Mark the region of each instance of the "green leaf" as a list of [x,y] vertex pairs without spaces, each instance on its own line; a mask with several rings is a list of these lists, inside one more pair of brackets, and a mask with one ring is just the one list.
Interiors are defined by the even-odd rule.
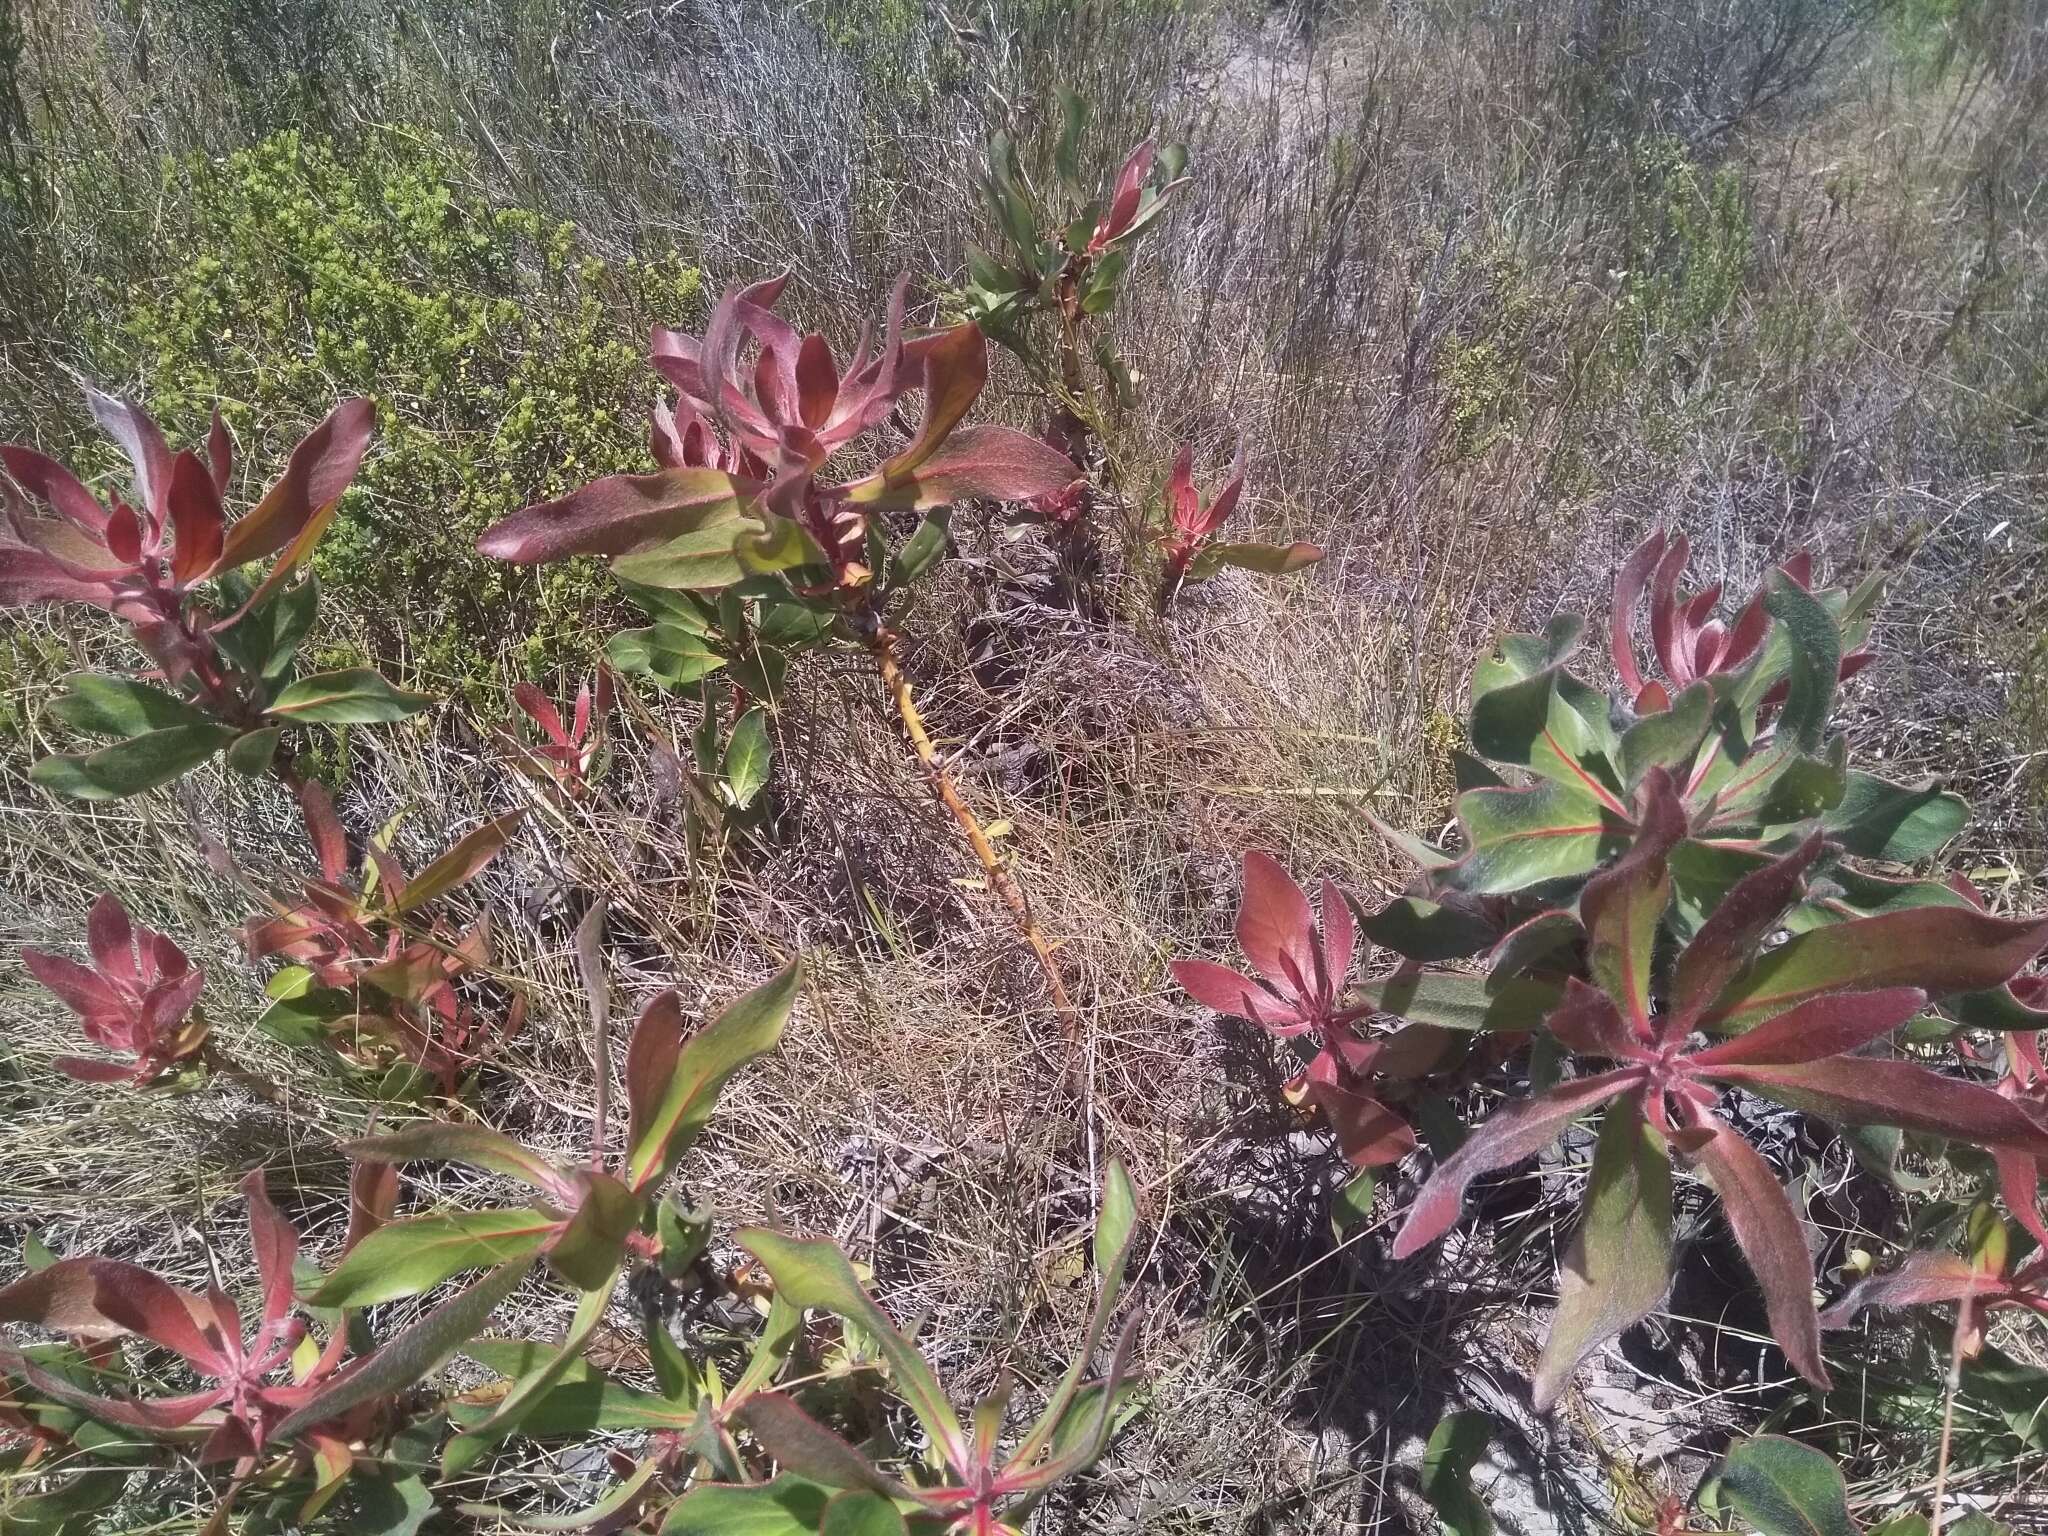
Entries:
[[1500,637],[1492,653],[1481,658],[1474,667],[1470,692],[1474,701],[1497,689],[1517,683],[1562,664],[1576,652],[1583,638],[1584,620],[1578,615],[1563,613],[1552,618],[1541,635],[1511,634]]
[[151,731],[85,755],[53,755],[37,761],[30,770],[30,780],[56,793],[87,801],[103,801],[124,798],[169,783],[202,764],[232,742],[238,733],[232,727],[207,723]]
[[1849,1513],[1845,1480],[1833,1461],[1823,1453],[1778,1435],[1757,1435],[1739,1443],[1726,1455],[1719,1472],[1720,1492],[1761,1536],[1858,1536],[1858,1526]]
[[1413,961],[1429,963],[1468,957],[1491,948],[1499,937],[1493,925],[1480,916],[1419,898],[1401,897],[1359,924],[1366,937],[1377,945],[1388,948]]
[[1569,911],[1554,909],[1533,915],[1502,937],[1488,957],[1487,990],[1497,992],[1512,979],[1539,968],[1555,969],[1567,962],[1566,952],[1576,948],[1585,932]]
[[1844,793],[1822,823],[1830,838],[1852,855],[1908,864],[1936,856],[1962,829],[1969,817],[1968,802],[1931,784],[1912,787],[1896,785],[1863,772],[1849,772]]
[[338,725],[391,723],[406,718],[431,706],[435,701],[431,697],[398,689],[372,668],[350,668],[316,674],[289,685],[280,692],[265,713],[298,722]]
[[125,677],[75,672],[62,680],[66,691],[51,701],[48,713],[75,729],[92,734],[112,736],[123,740],[157,731],[214,724],[206,714],[189,703],[157,687]]
[[803,1319],[802,1310],[779,1293],[771,1299],[769,1311],[742,1372],[727,1394],[727,1402],[740,1401],[769,1385],[787,1360],[801,1333]]
[[1112,1159],[1105,1171],[1104,1188],[1093,1245],[1093,1262],[1101,1285],[1108,1292],[1111,1306],[1120,1289],[1134,1238],[1137,1212],[1135,1192],[1121,1159]]
[[1376,1193],[1376,1175],[1370,1168],[1356,1171],[1331,1197],[1331,1223],[1334,1240],[1341,1242],[1353,1230],[1369,1222]]
[[132,1474],[127,1469],[91,1469],[64,1480],[44,1493],[10,1498],[0,1508],[0,1526],[11,1536],[68,1536],[108,1528],[90,1518],[117,1503]]
[[605,644],[606,657],[619,672],[634,676],[645,676],[664,687],[677,688],[694,682],[725,665],[727,661],[701,637],[674,626],[659,624],[646,628],[624,630],[613,634]]
[[1822,815],[1841,800],[1847,786],[1846,742],[1838,737],[1820,757],[1801,751],[1789,742],[1778,741],[1747,756],[1717,789],[1708,825],[1719,832],[1737,826],[1764,828],[1796,825]]
[[1014,1465],[1029,1465],[1072,1419],[1081,1388],[1081,1380],[1106,1332],[1108,1321],[1118,1301],[1136,1237],[1136,1194],[1121,1159],[1112,1159],[1105,1169],[1104,1183],[1093,1247],[1093,1261],[1098,1280],[1097,1297],[1073,1361],[1034,1426],[1012,1454]]
[[716,621],[709,601],[690,592],[643,585],[619,578],[618,584],[628,597],[658,626],[679,630],[688,635],[703,638],[713,635]]
[[1546,780],[1528,788],[1471,790],[1457,798],[1458,815],[1467,836],[1468,851],[1439,876],[1456,888],[1475,894],[1504,894],[1547,882],[1589,875],[1607,857],[1619,852],[1628,842],[1628,829],[1591,794]]
[[317,575],[309,572],[306,578],[248,612],[228,629],[215,632],[218,644],[242,670],[272,685],[287,674],[317,615],[320,592]]
[[390,902],[390,911],[399,916],[417,909],[475,878],[504,848],[525,817],[524,811],[514,811],[477,826],[407,880],[403,892]]
[[1479,1410],[1447,1413],[1433,1431],[1424,1454],[1420,1476],[1420,1491],[1437,1513],[1448,1536],[1492,1536],[1494,1526],[1483,1497],[1472,1487],[1471,1476],[1491,1437],[1492,1420]]
[[1670,1284],[1673,1226],[1670,1158],[1633,1097],[1612,1103],[1605,1113],[1591,1171],[1580,1226],[1563,1260],[1559,1303],[1533,1379],[1532,1394],[1538,1413],[1549,1412],[1580,1363],[1592,1352],[1647,1316],[1661,1301]]
[[[270,1444],[286,1440],[353,1407],[404,1389],[430,1374],[483,1330],[497,1306],[516,1290],[531,1268],[531,1260],[507,1265],[486,1276],[474,1286],[444,1302],[402,1330],[374,1354],[275,1426],[270,1435]],[[367,1241],[352,1252],[361,1252]]]
[[699,1209],[685,1212],[674,1199],[657,1202],[656,1214],[657,1234],[661,1244],[659,1263],[663,1276],[672,1281],[681,1280],[707,1249],[713,1230],[713,1208],[708,1204]]
[[787,651],[799,651],[816,644],[830,635],[837,620],[832,611],[816,609],[803,601],[765,601],[754,628],[757,639],[763,644]]
[[1837,687],[1841,656],[1841,636],[1824,603],[1775,569],[1768,576],[1765,610],[1779,622],[1790,648],[1787,699],[1779,715],[1777,730],[1811,752],[1818,752],[1825,736]]
[[742,995],[683,1046],[668,1084],[638,1145],[630,1151],[628,1185],[637,1192],[655,1188],[704,1126],[726,1081],[743,1065],[774,1048],[787,1021],[800,979],[800,964],[793,963],[770,981]]
[[231,769],[246,776],[258,777],[268,772],[274,760],[281,736],[281,727],[269,727],[245,733],[236,738],[227,749],[226,760]]
[[1539,1028],[1544,1017],[1560,1003],[1562,989],[1549,983],[1521,977],[1490,988],[1487,978],[1474,975],[1426,972],[1405,972],[1358,987],[1352,996],[1378,1011],[1445,1028],[1466,1031],[1525,1031]]
[[356,995],[343,990],[314,987],[311,972],[295,966],[279,971],[266,986],[266,994],[275,1000],[256,1021],[257,1028],[284,1044],[297,1048],[311,1048],[325,1043],[330,1023],[360,1011]]
[[517,1263],[535,1254],[559,1226],[559,1220],[531,1207],[420,1216],[377,1228],[352,1249],[305,1299],[312,1306],[359,1307],[423,1293],[461,1270]]
[[749,807],[765,787],[769,779],[773,748],[767,711],[758,706],[747,711],[733,727],[725,747],[722,768],[726,792],[733,805],[741,809]]
[[501,1506],[470,1502],[457,1506],[462,1513],[506,1527],[541,1532],[571,1532],[594,1529],[624,1529],[616,1521],[630,1517],[645,1497],[648,1486],[663,1471],[663,1456],[644,1457],[615,1489],[587,1509],[564,1515],[541,1515],[523,1511],[510,1511]]
[[436,1513],[436,1503],[421,1477],[414,1475],[379,1475],[353,1478],[348,1486],[349,1506],[337,1529],[347,1536],[415,1536]]
[[906,1536],[907,1530],[903,1517],[888,1499],[868,1490],[848,1490],[835,1495],[826,1505],[818,1530],[818,1536]]
[[660,1528],[660,1536],[817,1536],[832,1492],[814,1484],[784,1473],[763,1485],[698,1484],[690,1489],[673,1507]]
[[1664,766],[1682,780],[1681,766],[1693,762],[1712,724],[1713,704],[1711,688],[1702,681],[1682,691],[1668,710],[1644,716],[1621,734],[1619,756],[1625,783],[1633,791],[1652,767]]
[[888,1363],[896,1391],[912,1409],[940,1453],[956,1468],[965,1461],[967,1441],[954,1410],[922,1356],[865,1291],[844,1254],[829,1241],[794,1239],[756,1227],[736,1233],[737,1241],[760,1261],[781,1293],[797,1308],[820,1308],[853,1323],[873,1337]]
[[644,1211],[643,1199],[610,1174],[587,1170],[578,1176],[583,1187],[573,1216],[547,1253],[550,1266],[564,1281],[585,1291],[600,1290],[607,1292],[624,1261],[627,1236],[638,1226]]
[[571,1178],[546,1158],[505,1135],[478,1124],[424,1121],[393,1132],[344,1142],[343,1153],[354,1161],[396,1165],[415,1160],[431,1159],[456,1162],[488,1172],[504,1174],[560,1199],[565,1196]]
[[1207,580],[1225,565],[1271,576],[1287,575],[1319,562],[1324,557],[1321,547],[1297,541],[1288,545],[1253,543],[1214,543],[1204,546],[1187,568],[1184,579],[1192,583]]
[[610,1301],[610,1285],[585,1291],[560,1344],[518,1379],[480,1422],[468,1427],[443,1450],[442,1476],[455,1476],[475,1464],[493,1443],[524,1427],[539,1404],[580,1361],[581,1354],[592,1333],[602,1323]]
[[890,572],[890,584],[897,588],[906,587],[914,583],[945,554],[948,546],[949,509],[941,506],[927,514],[895,557]]

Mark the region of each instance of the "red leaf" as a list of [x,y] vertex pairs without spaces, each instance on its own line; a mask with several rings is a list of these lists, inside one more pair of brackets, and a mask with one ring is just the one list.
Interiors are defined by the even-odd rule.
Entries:
[[1687,831],[1686,813],[1666,769],[1653,766],[1639,791],[1640,818],[1634,843],[1614,864],[1587,882],[1581,897],[1581,913],[1590,938],[1589,961],[1593,976],[1624,1011],[1638,1038],[1648,1041],[1652,1035],[1650,1015],[1652,947],[1669,899],[1668,853]]
[[1993,1295],[2007,1288],[2005,1277],[1975,1269],[1969,1261],[1951,1253],[1922,1251],[1911,1253],[1896,1270],[1863,1278],[1820,1316],[1820,1327],[1829,1330],[1847,1327],[1864,1308],[1904,1308],[1961,1300],[1967,1297]]
[[1623,1061],[1642,1059],[1646,1054],[1646,1044],[1623,1017],[1613,1001],[1606,993],[1574,977],[1567,979],[1565,1000],[1543,1021],[1552,1034],[1576,1053]]
[[2040,1161],[2030,1154],[2010,1149],[1993,1149],[1993,1155],[2002,1194],[2008,1209],[2040,1246],[2044,1252],[2048,1252],[2048,1221],[2044,1221],[2039,1201]]
[[1985,1087],[1940,1074],[1916,1063],[1855,1057],[1836,1057],[1825,1060],[1785,1065],[1713,1065],[1702,1073],[1718,1081],[1735,1083],[1835,1123],[1889,1125],[1990,1147],[2005,1147],[2048,1156],[2048,1133],[2014,1102]]
[[1715,1119],[1709,1127],[1713,1133],[1693,1152],[1720,1194],[1723,1213],[1763,1293],[1771,1329],[1794,1369],[1825,1391],[1832,1385],[1821,1359],[1819,1327],[1812,1298],[1813,1273],[1798,1214],[1766,1162],[1748,1142],[1726,1124]]
[[1536,1155],[1557,1138],[1569,1124],[1603,1103],[1641,1085],[1642,1068],[1629,1067],[1569,1082],[1542,1094],[1506,1105],[1473,1129],[1459,1149],[1437,1167],[1416,1198],[1393,1248],[1394,1258],[1407,1258],[1444,1235],[1458,1220],[1465,1190],[1475,1178]]
[[1689,542],[1683,533],[1671,537],[1653,574],[1650,617],[1653,646],[1668,680],[1681,688],[1692,680],[1679,644],[1679,621],[1676,584],[1689,558]]
[[96,538],[103,534],[108,516],[106,510],[69,469],[47,456],[21,445],[0,445],[0,464],[35,499],[50,506],[79,529]]
[[375,409],[368,399],[357,398],[343,401],[293,449],[284,474],[266,492],[254,509],[228,529],[219,563],[222,569],[231,569],[285,550],[317,516],[334,504],[348,487],[369,447],[375,424]]
[[167,498],[169,517],[173,533],[172,576],[179,587],[190,587],[211,574],[221,559],[224,542],[224,513],[210,472],[196,454],[183,450],[173,461]]
[[262,1332],[266,1340],[274,1338],[292,1309],[294,1284],[293,1266],[299,1247],[297,1233],[283,1220],[268,1197],[261,1169],[252,1171],[243,1182],[254,1256],[263,1292]]
[[137,1041],[138,1050],[156,1043],[156,1038],[168,1032],[188,1014],[203,990],[205,978],[203,970],[195,969],[189,973],[153,988],[144,1000],[140,1017],[144,1037]]
[[1222,1014],[1255,1022],[1284,1035],[1299,1034],[1308,1027],[1299,1009],[1275,998],[1267,988],[1236,970],[1211,961],[1192,959],[1172,962],[1171,970],[1178,984],[1199,1004]]
[[155,1074],[153,1066],[145,1061],[121,1062],[66,1056],[54,1057],[51,1064],[59,1071],[79,1082],[105,1084],[136,1081]]
[[1704,1070],[1723,1065],[1766,1065],[1806,1063],[1852,1052],[1892,1032],[1916,1015],[1927,1001],[1924,993],[1910,987],[1862,992],[1834,993],[1812,999],[1749,1031],[1686,1057],[1688,1067]]
[[986,341],[977,326],[965,323],[937,336],[924,353],[925,416],[911,445],[885,463],[880,471],[883,484],[892,488],[916,476],[919,469],[930,462],[983,390],[987,375]]
[[1155,143],[1149,139],[1133,150],[1120,170],[1112,195],[1110,206],[1094,234],[1092,244],[1098,249],[1121,236],[1136,217],[1142,197],[1144,179],[1149,172],[1157,152]]
[[370,1233],[387,1222],[395,1208],[399,1187],[397,1165],[358,1161],[352,1168],[349,1186],[349,1220],[342,1250],[345,1254]]
[[1073,463],[1043,441],[1011,428],[983,425],[957,431],[913,473],[891,484],[880,472],[841,488],[848,501],[870,507],[927,509],[975,498],[1021,501],[1060,491],[1080,477]]
[[2048,943],[2048,918],[2009,921],[1964,907],[1938,906],[1894,911],[1804,932],[1762,955],[1727,987],[1698,1022],[1709,1029],[1746,1029],[1815,995],[1847,988],[1917,987],[1934,997],[1993,988],[2011,979]]
[[1636,608],[1645,585],[1662,557],[1666,537],[1661,530],[1653,530],[1624,563],[1616,578],[1610,612],[1610,650],[1618,679],[1633,702],[1639,703],[1645,684],[1636,662],[1631,628]]
[[1189,444],[1182,446],[1172,463],[1165,488],[1165,494],[1171,519],[1177,530],[1191,538],[1200,536],[1203,530],[1199,495],[1193,482],[1192,471],[1193,446]]
[[760,483],[708,468],[685,468],[648,475],[605,477],[556,500],[530,506],[497,523],[479,538],[477,547],[485,556],[514,563],[543,563],[581,554],[622,555],[646,543],[683,533],[712,513],[742,504],[765,489]]
[[339,882],[347,871],[346,839],[327,792],[314,781],[306,780],[299,785],[297,795],[308,833],[314,847],[323,878],[330,882]]
[[177,1352],[206,1375],[224,1376],[232,1369],[223,1340],[213,1335],[211,1326],[201,1327],[199,1308],[204,1305],[202,1298],[173,1286],[152,1273],[131,1265],[100,1264],[94,1271],[95,1303],[101,1313],[127,1330]]
[[98,975],[73,961],[48,952],[24,948],[20,953],[24,966],[36,980],[80,1017],[91,1017],[125,1013],[125,1004]]
[[104,1268],[137,1269],[120,1261],[87,1257],[60,1260],[38,1271],[32,1271],[0,1290],[0,1322],[25,1323],[67,1334],[96,1339],[112,1338],[128,1331],[126,1325],[106,1315],[98,1306],[98,1271]]
[[1804,875],[1823,849],[1823,838],[1816,831],[1796,850],[1741,878],[1722,900],[1678,958],[1672,985],[1673,1028],[1680,1034],[1690,1032],[1703,1011],[1742,969],[1766,935],[1776,927],[1783,912],[1804,891]]
[[1356,941],[1355,916],[1342,891],[1327,876],[1322,882],[1321,903],[1322,954],[1325,986],[1333,998],[1341,993],[1353,964]]
[[114,585],[121,572],[110,572],[104,577],[86,575],[58,559],[39,550],[0,542],[0,607],[12,608],[51,603],[82,602],[109,609],[115,605]]
[[1285,869],[1264,852],[1250,851],[1243,856],[1241,902],[1236,921],[1236,935],[1241,949],[1257,971],[1283,996],[1304,1003],[1313,994],[1318,973],[1318,944],[1314,918],[1307,897]]
[[520,708],[534,721],[553,744],[559,747],[569,747],[571,743],[556,708],[532,682],[522,682],[514,686],[513,695]]
[[678,991],[669,988],[649,1001],[643,1009],[629,1040],[625,1069],[629,1114],[628,1147],[639,1147],[673,1078],[680,1055],[685,1028]]
[[[1241,496],[1246,472],[1246,449],[1241,441],[1234,458],[1229,475],[1200,521],[1200,532],[1205,536],[1215,533],[1229,518]],[[1314,550],[1314,545],[1297,544],[1288,547],[1297,550]],[[1321,557],[1319,549],[1313,558],[1302,560],[1303,565]]]
[[795,369],[798,414],[803,423],[813,431],[823,428],[829,420],[838,395],[839,377],[829,344],[822,335],[814,334],[805,338],[797,355]]
[[135,484],[143,506],[154,518],[162,519],[171,476],[171,456],[161,432],[146,412],[139,405],[104,394],[88,386],[86,392],[89,407],[102,430],[120,445],[135,468]]
[[1415,1132],[1397,1112],[1341,1079],[1331,1052],[1324,1051],[1315,1058],[1308,1071],[1305,1099],[1323,1112],[1335,1133],[1346,1159],[1356,1167],[1373,1167],[1395,1162],[1417,1147]]
[[113,981],[132,984],[138,983],[134,930],[125,909],[110,892],[97,898],[88,915],[87,942],[95,965],[102,975]]
[[225,499],[231,480],[233,463],[233,441],[217,406],[212,413],[207,442],[207,458],[216,495]]

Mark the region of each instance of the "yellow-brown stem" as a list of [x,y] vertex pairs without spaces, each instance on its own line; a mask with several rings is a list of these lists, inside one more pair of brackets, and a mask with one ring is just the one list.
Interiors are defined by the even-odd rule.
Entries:
[[908,736],[934,796],[952,816],[972,850],[989,883],[1007,906],[1017,929],[1037,958],[1064,1036],[1071,1042],[1079,1038],[1079,1018],[1066,990],[1056,957],[1033,917],[1028,900],[1002,862],[970,807],[966,804],[924,728],[909,681],[897,661],[895,634],[884,625],[878,626],[868,644],[892,704]]

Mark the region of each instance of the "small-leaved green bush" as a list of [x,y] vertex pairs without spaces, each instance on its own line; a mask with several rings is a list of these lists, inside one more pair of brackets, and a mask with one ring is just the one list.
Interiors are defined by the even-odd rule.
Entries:
[[[409,660],[441,686],[488,686],[497,636],[525,631],[529,665],[558,660],[591,596],[581,571],[515,576],[469,553],[475,534],[508,512],[644,458],[639,361],[647,322],[687,320],[697,305],[699,273],[673,257],[613,260],[590,253],[569,224],[548,224],[526,209],[494,206],[467,186],[460,161],[445,145],[413,131],[387,128],[350,147],[287,130],[223,159],[181,158],[163,167],[163,205],[179,210],[143,283],[107,295],[104,329],[92,340],[105,375],[144,377],[172,430],[188,434],[218,399],[230,426],[245,439],[258,422],[302,427],[338,395],[362,392],[377,401],[382,450],[360,479],[319,557],[319,574],[367,624],[369,646],[388,650],[402,632]],[[507,602],[531,615],[531,627],[507,622]]]

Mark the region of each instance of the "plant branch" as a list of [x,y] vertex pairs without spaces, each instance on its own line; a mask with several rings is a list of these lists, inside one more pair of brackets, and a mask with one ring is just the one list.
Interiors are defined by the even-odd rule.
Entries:
[[898,661],[896,635],[886,624],[877,624],[867,643],[892,704],[908,736],[934,796],[952,816],[994,890],[1008,907],[1015,925],[1038,961],[1065,1038],[1071,1043],[1079,1038],[1079,1018],[1068,994],[1053,949],[1034,920],[1028,899],[1005,867],[971,808],[967,805],[929,737],[913,699],[911,686]]

